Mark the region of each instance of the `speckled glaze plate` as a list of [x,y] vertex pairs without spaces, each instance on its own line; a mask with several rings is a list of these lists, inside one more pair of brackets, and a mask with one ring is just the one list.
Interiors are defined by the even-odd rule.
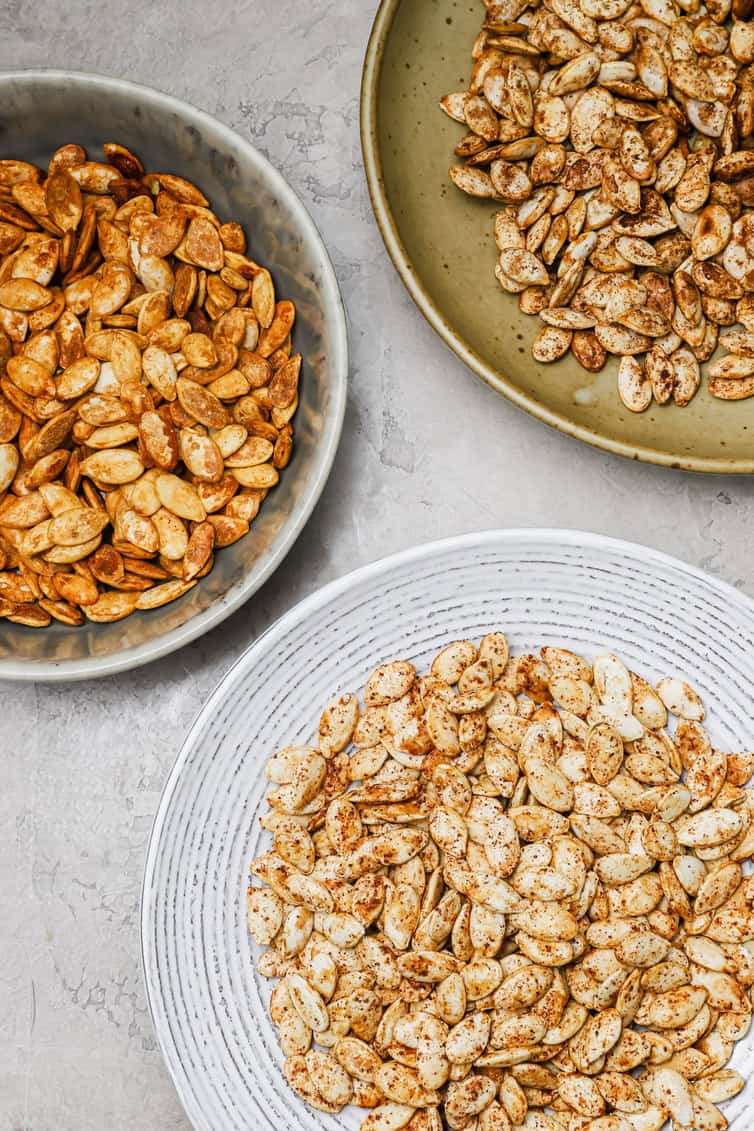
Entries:
[[754,472],[754,399],[735,403],[715,400],[703,387],[689,407],[655,406],[637,417],[619,401],[616,385],[617,360],[613,359],[599,375],[586,373],[571,356],[553,365],[541,365],[531,358],[530,347],[541,321],[521,314],[515,297],[503,294],[494,276],[496,249],[491,235],[495,203],[471,200],[448,182],[448,167],[456,161],[452,150],[465,131],[438,109],[438,100],[447,92],[466,89],[471,67],[470,50],[483,18],[482,0],[382,0],[374,24],[364,63],[361,117],[362,146],[372,203],[388,251],[416,304],[437,332],[473,372],[520,407],[562,431],[594,445],[628,457],[673,467],[709,472],[746,473]]
[[[672,673],[690,677],[706,703],[711,739],[725,749],[750,748],[752,740],[751,688],[754,683],[754,604],[729,586],[674,559],[642,547],[574,531],[516,530],[480,533],[420,547],[370,565],[323,588],[285,615],[239,659],[211,696],[189,734],[164,790],[149,845],[142,901],[142,944],[146,984],[156,1032],[169,1070],[190,1119],[200,1131],[266,1131],[356,1128],[361,1115],[351,1107],[335,1118],[311,1111],[289,1090],[282,1073],[282,1056],[267,1013],[270,985],[255,972],[256,948],[247,934],[244,909],[248,862],[269,845],[258,823],[266,790],[262,765],[279,747],[312,741],[321,709],[333,696],[360,688],[377,663],[402,656],[424,666],[443,644],[463,636],[477,638],[494,628],[505,630],[516,651],[558,643],[591,655],[607,646],[649,679]],[[754,1105],[752,1085],[726,1111],[734,1131],[749,1131]],[[754,1052],[754,1035],[738,1044],[733,1064],[743,1071]]]

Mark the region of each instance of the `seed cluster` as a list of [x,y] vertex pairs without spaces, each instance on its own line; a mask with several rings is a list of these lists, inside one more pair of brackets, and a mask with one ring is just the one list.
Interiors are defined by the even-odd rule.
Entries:
[[214,551],[241,539],[291,456],[301,357],[290,352],[295,305],[277,299],[270,272],[247,256],[245,234],[237,222],[220,223],[199,188],[177,175],[146,172],[136,156],[119,144],[104,145],[105,163],[89,160],[81,146],[68,143],[54,153],[46,172],[22,160],[0,160],[0,617],[32,627],[120,620],[135,610],[154,609],[184,594],[213,567]]
[[561,647],[511,658],[503,633],[490,633],[478,645],[462,640],[443,648],[424,677],[405,659],[382,664],[365,683],[364,706],[350,693],[329,704],[320,719],[318,746],[284,748],[267,763],[269,809],[261,818],[274,846],[252,864],[247,906],[249,930],[261,947],[259,972],[277,980],[270,1001],[290,1085],[309,1105],[331,1113],[350,1103],[371,1109],[361,1126],[368,1131],[512,1131],[659,1131],[670,1117],[675,1131],[724,1131],[728,1124],[717,1104],[739,1093],[745,1081],[725,1064],[750,1025],[754,959],[754,883],[741,870],[754,848],[754,802],[745,785],[754,770],[754,753],[725,754],[713,746],[702,724],[704,709],[695,690],[680,678],[661,679],[655,688],[609,653],[590,662]]
[[[519,296],[520,309],[544,321],[531,350],[536,360],[550,363],[571,352],[586,370],[599,372],[610,353],[619,356],[618,392],[627,409],[640,413],[654,403],[688,405],[701,384],[700,363],[710,360],[719,343],[729,351],[709,365],[709,393],[718,398],[737,401],[754,395],[754,56],[752,0],[551,0],[486,0],[486,20],[473,48],[474,65],[468,90],[445,95],[440,106],[469,131],[454,150],[464,162],[449,169],[454,185],[471,196],[503,202],[493,230],[500,254],[495,272],[502,289]],[[742,329],[720,337],[719,330],[738,324]]]

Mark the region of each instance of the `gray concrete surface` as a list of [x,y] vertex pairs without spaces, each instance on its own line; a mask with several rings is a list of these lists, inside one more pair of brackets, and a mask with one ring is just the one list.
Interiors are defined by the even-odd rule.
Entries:
[[213,634],[155,666],[100,682],[59,687],[2,685],[0,781],[0,1131],[84,1131],[188,1128],[155,1043],[141,982],[138,923],[140,882],[150,824],[164,780],[191,720],[218,678],[247,644],[292,603],[339,574],[395,550],[447,534],[502,525],[558,525],[582,527],[648,543],[712,571],[754,595],[750,517],[753,485],[748,480],[696,477],[633,464],[581,446],[522,414],[469,375],[418,315],[388,260],[371,213],[359,156],[358,97],[361,63],[376,0],[222,0],[213,4],[154,3],[100,4],[87,0],[41,5],[30,0],[0,2],[0,68],[62,66],[113,74],[161,87],[211,112],[251,140],[282,170],[310,209],[329,246],[347,303],[351,337],[352,379],[344,438],[330,483],[308,527],[284,566],[253,601]]

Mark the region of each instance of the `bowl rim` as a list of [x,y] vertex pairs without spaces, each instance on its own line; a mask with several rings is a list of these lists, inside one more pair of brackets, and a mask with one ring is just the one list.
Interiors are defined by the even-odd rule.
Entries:
[[300,197],[274,165],[252,143],[213,115],[179,98],[149,86],[98,73],[52,68],[34,68],[0,72],[0,89],[7,83],[62,82],[101,90],[105,87],[203,124],[237,146],[241,146],[291,212],[302,235],[314,247],[319,258],[322,280],[323,308],[329,308],[333,339],[329,367],[331,375],[330,408],[324,420],[315,475],[307,481],[285,524],[287,528],[275,549],[265,554],[259,569],[252,569],[223,596],[179,626],[150,641],[124,649],[108,657],[89,657],[73,660],[30,660],[0,659],[0,680],[58,682],[98,678],[130,670],[164,657],[210,631],[234,612],[264,584],[285,558],[308,521],[329,477],[342,433],[346,405],[349,365],[349,350],[346,315],[337,277],[322,235]]
[[515,543],[522,538],[541,543],[556,542],[563,546],[611,550],[644,562],[688,574],[721,594],[741,614],[754,618],[754,599],[723,579],[666,552],[644,544],[574,527],[500,527],[479,530],[421,543],[372,561],[326,583],[300,600],[279,617],[237,657],[221,677],[195,715],[165,780],[154,815],[146,849],[139,910],[139,942],[143,983],[151,1020],[164,1063],[185,1113],[195,1128],[207,1126],[203,1111],[185,1086],[185,1079],[175,1061],[175,1048],[166,1038],[164,1019],[158,1019],[160,1003],[158,970],[153,946],[155,903],[155,875],[159,859],[160,840],[176,788],[191,755],[195,741],[205,721],[221,704],[226,688],[232,687],[251,654],[268,647],[269,639],[283,636],[290,625],[306,619],[334,598],[367,580],[374,580],[397,566],[430,559],[435,555],[471,546],[486,547]]
[[549,407],[517,386],[507,374],[489,364],[465,339],[445,317],[414,267],[399,233],[385,184],[379,138],[379,93],[386,47],[394,19],[403,0],[381,0],[373,22],[363,64],[360,103],[360,135],[367,184],[375,218],[390,258],[414,302],[430,325],[467,367],[488,385],[527,413],[563,433],[599,449],[631,459],[678,470],[725,474],[751,474],[754,470],[754,459],[727,459],[678,454],[659,448],[619,440],[573,420]]

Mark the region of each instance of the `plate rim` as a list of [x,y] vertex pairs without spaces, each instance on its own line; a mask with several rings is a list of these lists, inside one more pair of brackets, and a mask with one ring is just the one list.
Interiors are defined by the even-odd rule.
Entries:
[[381,0],[373,22],[363,62],[360,98],[360,132],[362,153],[368,189],[374,215],[386,249],[402,281],[420,312],[446,344],[473,373],[493,389],[533,417],[563,433],[597,448],[626,458],[677,470],[722,474],[754,474],[754,459],[728,459],[675,454],[664,449],[641,444],[632,444],[606,435],[550,408],[515,384],[507,375],[484,360],[444,316],[416,271],[398,231],[386,188],[378,135],[379,89],[386,46],[394,18],[403,0]]
[[563,544],[617,551],[646,563],[656,563],[684,573],[710,586],[754,620],[754,599],[725,580],[664,551],[633,541],[571,527],[512,527],[485,529],[421,543],[372,561],[328,582],[303,598],[278,618],[240,654],[220,678],[191,723],[163,786],[155,812],[147,846],[140,899],[139,934],[142,977],[151,1020],[163,1062],[185,1113],[195,1128],[207,1127],[205,1113],[196,1106],[192,1095],[184,1090],[183,1081],[172,1062],[177,1046],[163,1042],[164,1024],[157,1021],[158,979],[150,945],[155,908],[154,876],[159,855],[160,838],[181,773],[192,751],[194,738],[242,667],[253,653],[268,646],[269,638],[286,632],[289,627],[354,585],[379,576],[393,568],[452,550],[514,542],[522,538],[536,542],[559,541]]
[[248,573],[222,597],[181,625],[150,642],[134,646],[104,658],[94,656],[73,660],[16,661],[12,658],[0,659],[0,679],[12,682],[33,682],[56,683],[104,677],[135,669],[162,658],[212,630],[250,599],[279,567],[297,540],[310,517],[329,478],[343,431],[349,379],[349,343],[345,308],[336,273],[328,249],[316,223],[298,193],[274,164],[251,142],[229,125],[194,104],[152,86],[97,72],[50,67],[33,67],[0,72],[0,82],[52,80],[98,86],[103,83],[123,93],[142,100],[147,99],[175,113],[206,125],[245,149],[294,216],[301,235],[315,247],[321,263],[323,293],[332,313],[333,348],[331,352],[331,409],[328,414],[319,446],[321,453],[317,473],[304,482],[295,519],[274,551],[268,554],[265,564],[253,577]]

